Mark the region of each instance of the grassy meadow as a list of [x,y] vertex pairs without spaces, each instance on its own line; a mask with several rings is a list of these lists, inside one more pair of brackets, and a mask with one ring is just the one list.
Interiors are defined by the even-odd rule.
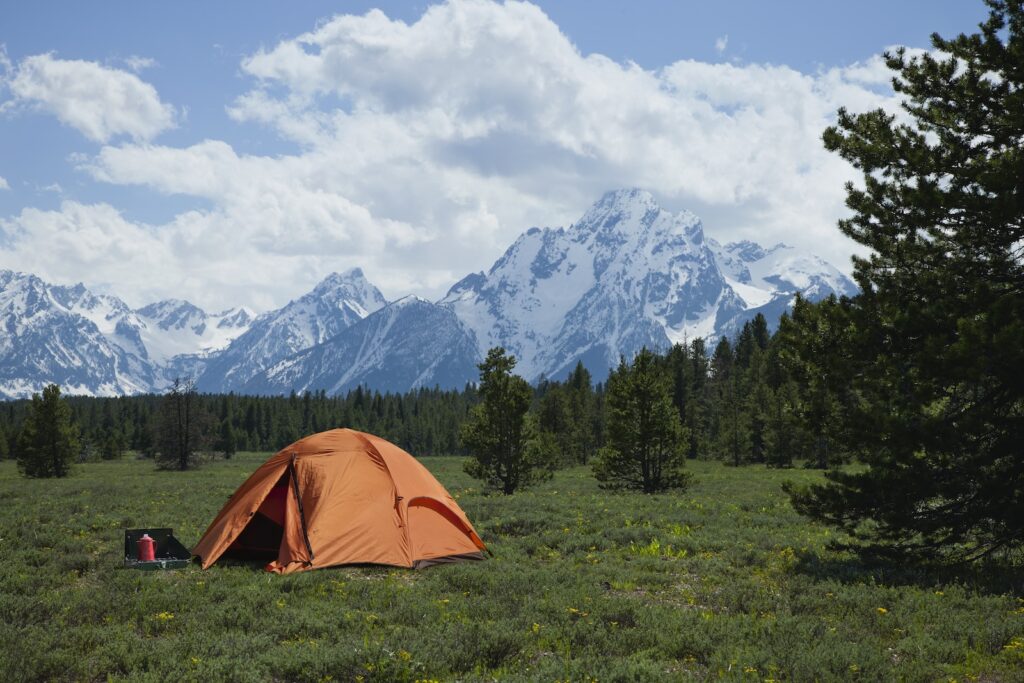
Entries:
[[462,471],[459,458],[431,458],[423,461],[458,499],[495,555],[485,562],[438,566],[417,572],[379,567],[346,567],[278,577],[246,563],[157,573],[122,569],[123,528],[167,525],[190,548],[229,495],[268,454],[243,454],[188,473],[157,472],[151,462],[130,459],[77,466],[72,477],[61,480],[23,480],[11,461],[0,462],[0,668],[6,680],[207,680],[358,681],[481,680],[611,681],[696,680],[1024,681],[1024,611],[1020,575],[1006,569],[934,570],[864,566],[851,557],[824,549],[832,532],[796,516],[779,487],[784,479],[812,481],[822,475],[810,470],[771,471],[759,466],[736,469],[716,463],[692,462],[696,482],[687,493],[650,496],[602,492],[584,467],[563,471],[542,486],[514,496],[486,495]]

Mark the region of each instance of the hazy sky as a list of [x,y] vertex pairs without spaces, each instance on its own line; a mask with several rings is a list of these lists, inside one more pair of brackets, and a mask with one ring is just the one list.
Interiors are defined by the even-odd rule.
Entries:
[[568,225],[608,188],[647,188],[669,209],[689,208],[703,218],[706,232],[722,241],[747,238],[767,243],[782,241],[819,253],[847,271],[852,246],[835,228],[852,168],[822,149],[820,135],[841,105],[853,110],[895,106],[880,52],[892,45],[929,48],[928,35],[972,32],[987,11],[974,0],[818,1],[494,3],[470,0],[443,3],[355,2],[0,3],[0,267],[28,271],[58,283],[81,282],[137,305],[178,296],[212,310],[242,303],[262,311],[303,293],[330,272],[359,265],[390,299],[412,292],[434,299],[466,273],[486,268],[527,227]]

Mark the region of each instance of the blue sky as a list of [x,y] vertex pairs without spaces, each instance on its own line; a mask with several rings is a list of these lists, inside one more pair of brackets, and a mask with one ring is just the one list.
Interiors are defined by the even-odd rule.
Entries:
[[360,265],[389,297],[414,292],[432,298],[466,272],[486,268],[517,234],[531,225],[566,225],[610,186],[645,186],[669,209],[690,208],[703,218],[710,236],[784,241],[819,252],[846,270],[851,246],[834,231],[850,169],[821,151],[817,138],[837,107],[895,106],[877,55],[890,44],[927,48],[930,33],[970,32],[987,14],[980,1],[886,2],[563,2],[534,5],[461,2],[433,7],[421,2],[3,3],[0,7],[0,38],[5,54],[0,96],[0,211],[0,266],[29,270],[55,282],[77,282],[116,293],[135,305],[166,296],[185,296],[206,307],[281,305],[332,271]]

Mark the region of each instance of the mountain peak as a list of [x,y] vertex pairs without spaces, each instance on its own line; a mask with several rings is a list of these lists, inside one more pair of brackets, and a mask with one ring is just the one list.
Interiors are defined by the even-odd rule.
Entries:
[[170,298],[149,304],[137,310],[137,313],[146,317],[157,318],[165,318],[172,314],[176,317],[181,317],[196,314],[202,317],[206,317],[206,313],[190,302],[186,300],[174,298]]
[[326,277],[308,294],[303,299],[311,298],[344,303],[355,306],[358,310],[358,317],[364,317],[368,313],[385,305],[386,301],[376,286],[367,280],[361,268],[356,267],[342,272],[334,272]]
[[329,274],[318,283],[313,291],[321,291],[340,287],[353,285],[364,286],[369,284],[362,269],[358,267],[354,267],[341,272],[334,272]]
[[615,219],[602,221],[603,225],[611,225],[618,222],[618,218],[631,216],[643,216],[647,214],[656,214],[662,210],[650,192],[637,188],[627,188],[608,191],[604,193],[600,199],[592,205],[581,220],[581,224],[594,223],[596,218]]
[[649,191],[639,188],[622,188],[606,191],[595,205],[608,206],[638,205],[649,206],[655,208],[659,208],[656,201],[653,196]]

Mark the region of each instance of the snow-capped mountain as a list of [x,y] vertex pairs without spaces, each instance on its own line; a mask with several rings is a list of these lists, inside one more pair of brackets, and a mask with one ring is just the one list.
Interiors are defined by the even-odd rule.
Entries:
[[145,306],[135,312],[144,324],[140,330],[140,335],[151,359],[160,363],[183,354],[198,354],[204,356],[224,348],[248,329],[255,317],[252,311],[244,307],[231,308],[219,313],[209,314],[187,301],[176,299],[169,299]]
[[386,301],[378,289],[367,281],[361,269],[355,268],[342,273],[334,273],[323,280],[310,292],[279,309],[263,314],[254,320],[247,330],[207,363],[197,383],[200,390],[211,392],[241,391],[252,378],[284,359],[328,340],[385,305]]
[[472,333],[460,323],[451,310],[414,296],[408,296],[390,304],[352,325],[330,340],[301,352],[274,365],[248,382],[243,388],[244,393],[267,394],[324,390],[330,394],[346,391],[360,384],[382,391],[402,392],[426,386],[461,387],[477,378],[477,345]]
[[321,389],[334,393],[362,384],[381,390],[402,391],[422,386],[460,387],[477,377],[476,365],[491,346],[502,345],[518,357],[517,371],[532,382],[543,376],[561,378],[581,359],[596,378],[603,378],[621,355],[630,356],[642,347],[661,348],[700,336],[711,339],[733,333],[760,311],[773,327],[798,292],[813,300],[857,292],[853,282],[829,263],[780,243],[768,249],[749,241],[722,244],[706,236],[700,219],[688,212],[671,213],[659,207],[651,194],[640,190],[609,191],[569,228],[532,228],[521,235],[488,270],[464,277],[437,303],[410,296],[389,304],[358,268],[330,275],[307,294],[257,318],[245,307],[210,315],[186,301],[171,299],[133,310],[116,297],[93,294],[81,284],[72,287],[52,286],[33,276],[0,270],[0,397],[25,397],[50,382],[60,382],[69,393],[106,395],[161,391],[174,376],[197,376],[199,389],[210,392],[282,393]]
[[160,380],[159,370],[148,358],[138,333],[137,320],[130,308],[115,297],[94,295],[82,286],[64,287],[51,285],[32,275],[0,270],[0,398],[18,398],[28,396],[54,381],[70,393],[101,395],[131,394],[146,391]]
[[52,381],[62,385],[67,393],[99,395],[131,394],[162,390],[174,374],[187,374],[247,329],[253,318],[249,309],[239,308],[210,315],[185,300],[168,300],[134,310],[115,296],[94,294],[82,284],[63,286],[50,284],[33,275],[0,270],[0,316],[4,333],[0,340],[0,398],[16,398],[30,395]]
[[542,376],[561,377],[580,360],[599,378],[624,355],[630,355],[643,346],[659,348],[699,336],[709,338],[727,334],[760,311],[778,310],[769,320],[774,323],[798,291],[814,299],[855,292],[854,284],[834,267],[813,256],[803,255],[781,244],[768,250],[748,241],[723,246],[705,237],[700,219],[688,212],[673,214],[659,207],[650,193],[637,189],[608,192],[568,229],[531,229],[521,235],[487,273],[474,273],[456,284],[439,303],[450,308],[476,336],[481,356],[492,346],[502,345],[520,358],[516,369],[532,381]]

